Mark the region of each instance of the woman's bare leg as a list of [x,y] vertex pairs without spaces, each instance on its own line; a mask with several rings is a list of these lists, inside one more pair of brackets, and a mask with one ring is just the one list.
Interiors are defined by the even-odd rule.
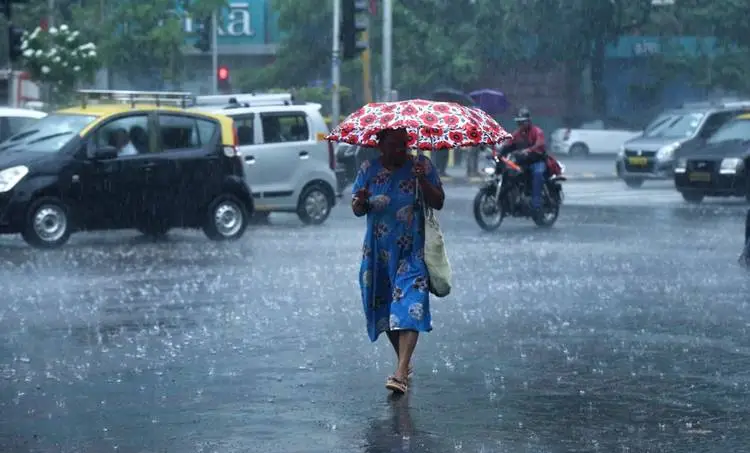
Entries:
[[400,339],[399,331],[386,331],[387,335],[390,342],[393,347],[396,354],[397,362],[398,364],[398,359],[400,351],[399,348],[399,337]]
[[409,330],[399,330],[398,349],[399,349],[398,356],[398,367],[395,376],[398,379],[404,381],[408,378],[409,366],[410,365],[412,356],[416,346],[419,334],[417,331]]

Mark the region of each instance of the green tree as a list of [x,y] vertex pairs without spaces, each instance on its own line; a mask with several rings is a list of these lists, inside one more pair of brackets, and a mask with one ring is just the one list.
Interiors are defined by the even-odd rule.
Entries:
[[[462,8],[471,4],[470,0],[461,0],[464,5],[438,0],[408,0],[394,3],[393,57],[393,87],[405,93],[419,94],[442,85],[461,87],[470,85],[479,75],[482,57],[476,50],[480,39],[475,26],[478,9]],[[244,71],[240,76],[243,86],[259,89],[274,87],[301,87],[316,79],[329,80],[331,68],[332,26],[332,2],[328,0],[317,2],[300,2],[296,0],[273,0],[272,5],[279,15],[279,25],[284,34],[275,63],[261,70]],[[372,17],[371,22],[372,70],[375,77],[380,73],[382,30],[381,17]],[[358,60],[342,65],[342,80],[353,87],[358,85],[361,78],[361,66]],[[481,0],[489,5],[492,0]]]
[[706,42],[695,52],[690,52],[685,49],[679,49],[672,55],[666,56],[659,61],[660,69],[666,73],[678,72],[689,76],[694,84],[705,88],[707,92],[721,90],[744,93],[750,92],[750,81],[747,76],[750,71],[750,24],[745,21],[738,21],[737,18],[750,16],[750,3],[739,0],[724,0],[710,5],[698,0],[682,0],[676,4],[672,11],[676,21],[681,25],[681,34],[696,36],[700,38],[717,38],[715,45],[711,46]]
[[185,63],[182,50],[186,36],[183,26],[183,21],[186,15],[193,17],[207,17],[214,9],[226,6],[226,0],[203,0],[199,2],[192,2],[177,0],[153,0],[149,2],[134,0],[110,0],[105,3],[103,0],[84,0],[70,7],[71,18],[97,36],[97,40],[105,66],[118,73],[123,75],[132,82],[143,80],[144,76],[156,81],[167,81],[179,84]]
[[615,41],[617,37],[642,27],[649,22],[653,9],[652,0],[510,0],[503,3],[505,17],[515,19],[506,21],[503,30],[505,43],[512,48],[528,49],[532,40],[535,50],[529,52],[541,61],[562,63],[570,80],[581,81],[578,77],[587,66],[590,71],[593,94],[593,110],[604,115],[606,108],[606,94],[603,83],[605,55],[606,45]]
[[60,27],[50,27],[48,31],[43,31],[38,28],[31,32],[24,33],[22,47],[23,51],[21,67],[28,72],[33,81],[46,84],[50,89],[50,100],[54,103],[63,102],[73,91],[77,84],[83,81],[90,81],[99,65],[99,60],[96,45],[84,39],[80,32],[72,29],[63,23]]

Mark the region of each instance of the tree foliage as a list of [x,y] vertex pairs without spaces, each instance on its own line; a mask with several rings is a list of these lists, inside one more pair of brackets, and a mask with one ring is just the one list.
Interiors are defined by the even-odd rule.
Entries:
[[[183,26],[185,16],[207,17],[213,10],[227,6],[227,0],[152,0],[148,2],[133,0],[56,0],[53,15],[57,26],[65,24],[80,31],[96,43],[103,65],[124,76],[136,84],[149,80],[158,84],[164,81],[177,81],[181,78],[185,64],[183,53],[186,36]],[[32,31],[49,13],[47,0],[30,0],[14,6],[14,21]]]
[[63,24],[58,28],[53,26],[46,32],[37,27],[32,33],[24,32],[22,47],[22,66],[30,75],[33,81],[50,84],[54,94],[63,97],[72,92],[76,85],[82,81],[90,81],[99,65],[96,45],[84,39],[80,33]]
[[716,44],[699,52],[678,52],[673,56],[664,57],[662,65],[668,71],[678,71],[689,76],[694,84],[704,87],[708,91],[727,91],[745,93],[750,93],[750,81],[747,76],[750,71],[750,23],[736,19],[750,16],[750,3],[743,0],[722,0],[719,6],[715,3],[708,4],[699,0],[683,0],[678,2],[673,12],[677,21],[685,26],[684,33],[701,37],[717,37]]
[[[443,0],[406,0],[394,2],[393,59],[393,87],[401,91],[418,94],[428,88],[440,85],[465,87],[478,77],[483,56],[476,52],[481,40],[476,28],[479,8],[464,8],[471,4],[470,0],[447,1]],[[276,86],[304,86],[315,80],[330,80],[332,37],[332,2],[328,0],[317,2],[300,2],[296,0],[272,0],[272,6],[279,14],[279,26],[284,34],[275,63],[267,68],[245,72],[240,76],[244,86],[260,89]],[[381,59],[382,25],[380,17],[371,17],[370,37],[373,79],[378,80]],[[343,63],[342,79],[346,85],[357,86],[361,77],[361,65],[358,60]],[[484,4],[490,5],[493,0],[479,0]]]
[[115,2],[108,2],[105,6],[102,2],[94,1],[84,2],[81,6],[74,8],[73,15],[88,26],[92,31],[98,33],[98,40],[104,61],[108,67],[125,76],[134,84],[147,79],[176,82],[180,80],[185,63],[182,50],[186,36],[183,26],[185,16],[204,17],[215,8],[225,6],[225,0],[206,0],[199,2],[190,2],[170,0],[154,0],[147,2],[132,0],[122,0]]

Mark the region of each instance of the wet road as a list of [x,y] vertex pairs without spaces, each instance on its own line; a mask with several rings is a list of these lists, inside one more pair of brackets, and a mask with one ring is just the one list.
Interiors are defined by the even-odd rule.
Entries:
[[416,374],[409,398],[389,401],[383,383],[394,367],[385,339],[373,346],[366,337],[356,278],[363,225],[341,206],[323,228],[301,228],[289,217],[272,218],[274,225],[254,227],[240,244],[214,244],[197,233],[176,231],[167,242],[153,244],[132,233],[79,235],[61,252],[32,251],[15,238],[0,238],[0,452],[41,452],[473,452],[750,452],[750,346],[749,275],[734,264],[740,247],[745,205],[727,200],[689,208],[666,186],[625,192],[620,183],[571,183],[563,215],[553,231],[536,230],[529,221],[511,220],[496,233],[480,233],[468,211],[474,188],[449,188],[447,207],[441,215],[454,269],[455,291],[449,298],[433,300],[434,332],[422,336],[416,355]]

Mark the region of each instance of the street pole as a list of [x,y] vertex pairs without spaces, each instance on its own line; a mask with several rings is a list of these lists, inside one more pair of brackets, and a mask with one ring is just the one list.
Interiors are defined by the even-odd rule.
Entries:
[[[12,107],[16,106],[16,102],[13,95],[13,90],[11,89],[14,75],[13,74],[13,66],[10,55],[11,53],[10,45],[8,46],[7,59],[8,84],[9,89],[7,91],[8,95],[6,101],[8,105]],[[5,0],[3,5],[4,9],[3,13],[6,16],[8,27],[12,26],[12,12],[11,14],[12,6],[9,0]]]
[[338,124],[340,117],[340,53],[340,40],[341,4],[341,0],[333,0],[333,33],[332,56],[332,96],[331,98],[332,106],[331,130]]
[[55,0],[48,0],[48,28],[52,28],[54,25],[54,21],[55,13],[54,15],[55,7]]
[[392,13],[392,0],[383,0],[383,34],[382,67],[383,101],[391,101],[392,79],[392,34],[393,30]]
[[216,10],[214,10],[211,17],[212,25],[211,41],[212,59],[213,80],[212,85],[212,94],[217,96],[218,92],[218,19],[218,15]]
[[362,69],[363,96],[365,104],[373,102],[372,88],[371,83],[371,55],[370,48],[371,46],[369,32],[371,24],[371,20],[369,14],[367,16],[367,29],[363,34],[363,38],[367,43],[367,47],[361,55]]

